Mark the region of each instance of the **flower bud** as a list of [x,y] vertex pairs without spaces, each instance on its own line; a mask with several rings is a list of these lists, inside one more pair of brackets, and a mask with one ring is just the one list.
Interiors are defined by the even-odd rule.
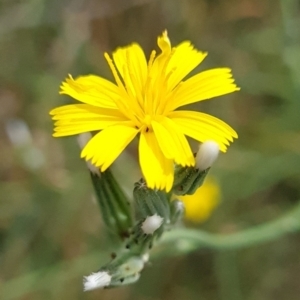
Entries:
[[164,193],[164,191],[149,189],[143,180],[138,181],[140,182],[135,183],[135,187],[133,193],[135,210],[137,215],[137,219],[146,218],[152,216],[156,214],[164,218],[165,222],[169,223],[170,213],[169,198],[168,194]]
[[122,238],[127,237],[131,228],[133,224],[132,213],[130,203],[118,184],[113,175],[108,168],[105,172],[101,173],[101,177],[94,173],[90,173],[95,192],[102,216],[104,222],[111,231],[112,232]]

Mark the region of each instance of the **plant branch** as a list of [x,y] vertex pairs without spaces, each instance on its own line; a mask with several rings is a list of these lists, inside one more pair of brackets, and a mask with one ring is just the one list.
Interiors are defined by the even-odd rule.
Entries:
[[[177,255],[186,253],[203,248],[207,248],[219,250],[238,249],[249,247],[272,241],[280,238],[288,234],[296,232],[300,230],[300,202],[292,211],[277,219],[255,227],[231,234],[213,234],[194,229],[187,229],[185,228],[177,229],[165,234],[159,246],[160,249],[171,245],[173,249],[176,248],[176,251],[172,251]],[[159,256],[159,248],[158,252],[154,254]]]

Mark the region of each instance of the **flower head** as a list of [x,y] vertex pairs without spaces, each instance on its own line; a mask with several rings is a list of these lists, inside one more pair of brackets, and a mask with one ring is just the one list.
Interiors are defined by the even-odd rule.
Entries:
[[172,187],[174,176],[173,162],[183,166],[195,166],[195,159],[185,136],[191,137],[200,142],[212,140],[218,143],[221,151],[225,152],[229,143],[238,136],[231,127],[219,119],[203,113],[185,110],[177,110],[182,106],[233,92],[240,89],[235,85],[230,68],[216,68],[199,73],[187,79],[184,78],[197,66],[203,61],[207,54],[196,50],[188,40],[175,47],[172,47],[166,31],[157,40],[161,53],[156,56],[156,51],[152,51],[148,63],[141,47],[135,43],[123,48],[118,48],[110,57],[106,52],[104,55],[115,79],[116,84],[95,75],[80,76],[74,79],[70,76],[62,84],[60,93],[68,95],[83,103],[63,106],[53,109],[50,113],[55,121],[54,137],[59,137],[73,135],[91,131],[100,131],[86,144],[80,156],[90,161],[104,172],[134,138],[139,134],[139,162],[148,187],[162,189],[169,191]]

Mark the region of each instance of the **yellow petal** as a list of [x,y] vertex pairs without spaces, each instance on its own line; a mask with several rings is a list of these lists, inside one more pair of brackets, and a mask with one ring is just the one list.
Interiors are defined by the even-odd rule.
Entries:
[[132,83],[130,79],[130,72],[128,68],[128,62],[126,59],[126,52],[124,57],[123,52],[127,50],[122,49],[118,49],[120,50],[116,52],[120,55],[112,54],[118,57],[116,58],[122,66],[118,66],[123,70],[122,74],[124,75],[123,82],[119,75],[114,62],[110,57],[108,53],[105,53],[104,56],[111,70],[117,84],[119,95],[119,97],[114,99],[116,105],[120,111],[130,119],[138,122],[137,116],[142,117],[143,113],[141,106],[138,100],[142,101],[142,96],[141,91],[136,92]]
[[91,75],[86,75],[88,76],[83,76],[73,79],[71,75],[66,81],[62,83],[61,87],[60,94],[66,94],[81,102],[92,105],[100,107],[109,108],[116,108],[115,104],[114,99],[120,97],[117,86],[111,82],[103,78],[97,76]]
[[189,41],[185,41],[180,44],[176,47],[174,52],[168,64],[167,73],[171,72],[168,82],[168,89],[172,89],[192,71],[196,67],[202,62],[207,55],[207,53],[201,52],[195,49]]
[[66,136],[77,134],[90,131],[101,130],[107,127],[127,120],[118,110],[114,109],[102,108],[89,105],[85,104],[76,104],[72,105],[67,105],[56,108],[51,111],[52,119],[56,120],[55,127],[53,136],[57,137]]
[[182,133],[195,139],[198,141],[203,142],[208,140],[212,140],[218,143],[221,151],[226,152],[227,146],[229,145],[229,141],[233,141],[233,138],[237,138],[237,133],[227,124],[221,120],[207,114],[191,111],[174,111],[176,112],[171,112],[168,116],[175,122]]
[[164,74],[167,66],[167,63],[171,57],[170,58],[171,52],[171,44],[167,34],[167,31],[164,31],[161,36],[158,37],[157,42],[158,45],[161,50],[161,52],[155,59],[151,68],[151,73],[150,77],[153,77],[155,80],[155,75],[162,76],[160,75]]
[[115,63],[117,68],[123,79],[128,78],[129,82],[126,81],[126,87],[129,83],[131,89],[141,91],[144,87],[146,81],[147,71],[147,64],[144,52],[142,48],[138,44],[133,44],[123,48],[118,48],[113,54],[113,59]]
[[51,110],[49,114],[52,115],[52,119],[55,120],[74,120],[83,118],[87,119],[90,118],[94,118],[98,117],[101,118],[106,116],[110,116],[118,118],[121,120],[125,120],[125,118],[121,113],[121,112],[116,109],[104,108],[94,106],[86,104],[69,104],[71,105],[66,105],[55,108]]
[[84,148],[81,153],[81,157],[87,160],[91,160],[93,164],[101,168],[102,173],[109,167],[136,135],[138,131],[132,124],[123,122],[125,123],[108,127],[99,133],[94,136],[87,144]]
[[239,90],[235,83],[232,77],[231,70],[227,68],[216,68],[218,69],[213,69],[202,72],[196,75],[181,83],[178,87],[174,93],[172,101],[168,107],[169,111],[174,110],[179,107],[185,105],[219,96],[234,92]]
[[123,79],[124,84],[126,88],[127,99],[125,98],[127,103],[130,104],[131,108],[135,113],[135,115],[139,115],[142,119],[143,113],[142,109],[144,102],[144,94],[147,75],[147,63],[144,52],[141,47],[137,44],[132,44],[132,45],[125,47],[117,49],[113,54],[113,59],[116,66],[120,74]]
[[151,124],[159,145],[165,157],[173,160],[178,164],[184,166],[190,166],[194,165],[195,161],[193,154],[186,138],[182,132],[177,127],[175,123],[170,119],[165,117],[161,117],[159,121],[152,121]]
[[158,37],[157,42],[158,45],[162,52],[162,54],[169,54],[171,50],[171,43],[169,39],[167,31],[165,31],[167,30],[163,31],[162,35]]
[[173,164],[172,160],[166,158],[163,154],[158,144],[155,136],[153,132],[142,132],[140,137],[139,148],[139,158],[141,169],[147,183],[147,186],[152,189],[165,189],[167,192],[171,190],[173,184],[174,176],[174,171]]

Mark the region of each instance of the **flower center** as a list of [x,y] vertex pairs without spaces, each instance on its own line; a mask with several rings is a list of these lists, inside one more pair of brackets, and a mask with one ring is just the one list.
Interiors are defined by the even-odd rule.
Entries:
[[148,114],[146,114],[144,118],[141,122],[141,127],[144,127],[147,133],[150,129],[152,131],[151,121],[153,120],[153,117]]

